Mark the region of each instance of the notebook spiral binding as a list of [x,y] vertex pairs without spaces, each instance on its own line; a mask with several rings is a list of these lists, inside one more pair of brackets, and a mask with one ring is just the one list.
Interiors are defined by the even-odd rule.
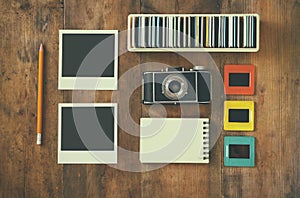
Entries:
[[207,121],[208,122],[203,122],[203,147],[201,151],[201,155],[199,156],[203,157],[203,160],[209,160],[209,122]]

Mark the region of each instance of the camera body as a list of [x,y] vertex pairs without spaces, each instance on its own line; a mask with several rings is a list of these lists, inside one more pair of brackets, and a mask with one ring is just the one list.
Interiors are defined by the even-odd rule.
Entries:
[[205,71],[202,66],[195,66],[192,70],[184,70],[182,67],[168,68],[162,71],[148,72],[143,72],[143,77],[142,88],[143,92],[142,94],[143,98],[142,100],[143,104],[154,104],[158,103],[163,104],[195,103],[210,103],[211,99],[211,75],[209,71]]

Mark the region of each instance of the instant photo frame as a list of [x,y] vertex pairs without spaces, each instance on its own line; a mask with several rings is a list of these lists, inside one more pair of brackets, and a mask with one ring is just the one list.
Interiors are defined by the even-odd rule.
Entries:
[[58,107],[58,164],[117,164],[117,143],[118,139],[117,126],[117,103],[60,103]]
[[59,30],[59,58],[58,81],[58,89],[63,90],[117,90],[118,74],[118,30]]

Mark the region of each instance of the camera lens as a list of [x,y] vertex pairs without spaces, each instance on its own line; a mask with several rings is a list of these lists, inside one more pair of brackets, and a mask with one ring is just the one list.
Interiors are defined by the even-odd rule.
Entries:
[[170,91],[170,92],[174,93],[178,93],[180,91],[181,87],[181,83],[177,81],[173,80],[175,81],[171,81],[168,87],[168,88]]
[[165,78],[162,83],[162,92],[165,96],[171,100],[179,100],[184,97],[187,93],[188,88],[188,84],[185,78],[182,74],[171,74],[166,77]]

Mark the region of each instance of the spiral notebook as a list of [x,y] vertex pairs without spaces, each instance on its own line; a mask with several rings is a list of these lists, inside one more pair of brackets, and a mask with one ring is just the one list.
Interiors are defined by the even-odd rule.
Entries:
[[141,118],[140,123],[140,159],[141,163],[209,163],[209,118]]

